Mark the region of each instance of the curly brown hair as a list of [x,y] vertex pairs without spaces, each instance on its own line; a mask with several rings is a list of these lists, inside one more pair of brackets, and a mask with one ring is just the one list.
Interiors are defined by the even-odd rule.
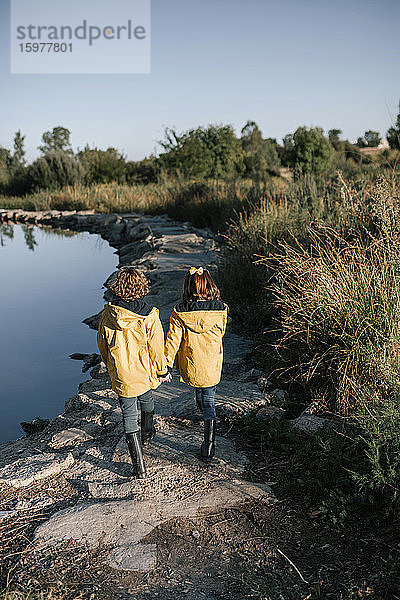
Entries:
[[190,275],[190,269],[186,274],[183,285],[183,292],[182,297],[184,301],[209,300],[220,300],[220,291],[213,280],[209,271],[205,268],[203,268],[201,274],[196,273]]
[[122,267],[114,280],[110,285],[110,289],[119,297],[126,301],[131,301],[145,296],[150,290],[150,284],[145,275],[134,267]]

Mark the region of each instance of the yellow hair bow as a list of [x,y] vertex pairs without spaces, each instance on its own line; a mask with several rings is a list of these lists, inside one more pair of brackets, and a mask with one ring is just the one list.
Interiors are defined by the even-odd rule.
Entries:
[[204,267],[195,268],[197,267],[191,267],[188,274],[193,275],[196,273],[199,275],[202,275],[204,271],[203,268]]

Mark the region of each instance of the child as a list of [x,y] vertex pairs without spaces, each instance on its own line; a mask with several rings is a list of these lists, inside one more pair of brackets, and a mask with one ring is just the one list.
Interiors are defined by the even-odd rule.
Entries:
[[220,299],[220,292],[207,269],[191,267],[185,276],[182,301],[175,306],[171,316],[169,329],[166,340],[165,351],[168,366],[172,367],[176,353],[181,380],[195,389],[197,407],[203,412],[204,424],[204,441],[201,446],[200,457],[204,462],[209,463],[215,453],[215,434],[216,428],[215,395],[216,385],[220,382],[223,357],[222,339],[226,328],[228,308]]
[[[106,304],[100,318],[97,340],[101,358],[106,365],[112,382],[112,388],[118,395],[121,408],[125,433],[128,447],[135,473],[140,478],[144,478],[146,474],[142,445],[149,442],[154,438],[155,430],[153,422],[154,408],[152,389],[156,389],[162,381],[171,381],[163,351],[164,335],[157,308],[150,306],[142,299],[149,291],[150,285],[144,274],[132,267],[124,267],[119,270],[116,278],[110,286],[113,293],[111,301]],[[141,437],[138,426],[138,400],[141,406]]]

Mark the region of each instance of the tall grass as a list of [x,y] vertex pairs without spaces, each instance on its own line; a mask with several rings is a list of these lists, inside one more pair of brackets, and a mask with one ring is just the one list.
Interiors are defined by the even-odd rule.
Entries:
[[210,227],[216,231],[225,226],[236,210],[240,210],[245,204],[255,198],[258,191],[249,181],[230,182],[218,181],[196,181],[164,180],[159,183],[146,185],[106,184],[86,186],[80,185],[68,186],[58,191],[42,191],[23,197],[0,196],[0,208],[19,208],[27,210],[90,210],[101,213],[119,213],[140,212],[152,214],[166,213],[176,220],[189,220],[198,227]]
[[298,378],[306,385],[321,387],[329,399],[330,407],[346,414],[351,406],[364,404],[371,399],[378,403],[400,392],[399,352],[400,344],[400,332],[398,316],[400,312],[400,213],[398,191],[386,181],[376,187],[371,207],[373,212],[363,220],[370,225],[369,231],[364,225],[357,236],[355,229],[347,236],[329,226],[312,224],[308,227],[306,243],[295,237],[290,241],[280,241],[274,255],[263,260],[275,272],[275,281],[271,289],[278,312],[282,333],[277,344],[278,348],[286,350],[287,368],[292,377]]

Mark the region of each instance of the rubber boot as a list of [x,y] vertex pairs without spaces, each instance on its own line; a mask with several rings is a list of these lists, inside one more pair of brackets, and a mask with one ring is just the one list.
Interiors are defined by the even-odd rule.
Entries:
[[142,410],[141,413],[141,434],[142,444],[145,445],[149,444],[155,437],[156,431],[154,424],[154,410],[150,412],[146,412]]
[[144,479],[146,476],[146,471],[143,454],[142,446],[140,437],[140,433],[139,431],[131,433],[126,434],[126,439],[130,456],[135,474],[139,479]]
[[204,420],[204,440],[201,446],[200,455],[201,460],[206,463],[210,463],[215,453],[215,446],[216,424],[216,420]]

